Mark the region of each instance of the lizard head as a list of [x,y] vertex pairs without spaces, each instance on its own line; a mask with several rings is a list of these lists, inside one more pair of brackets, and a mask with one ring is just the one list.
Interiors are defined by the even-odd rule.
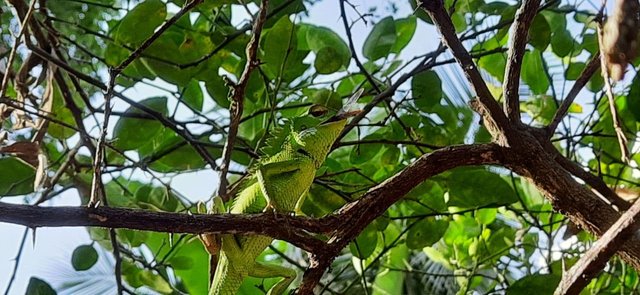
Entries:
[[314,105],[310,107],[307,115],[297,118],[293,120],[293,137],[296,146],[296,151],[313,159],[317,169],[322,165],[331,147],[339,136],[346,125],[348,118],[352,117],[360,113],[360,110],[352,111],[350,109],[364,91],[361,89],[354,94],[340,110],[333,110],[321,105]]

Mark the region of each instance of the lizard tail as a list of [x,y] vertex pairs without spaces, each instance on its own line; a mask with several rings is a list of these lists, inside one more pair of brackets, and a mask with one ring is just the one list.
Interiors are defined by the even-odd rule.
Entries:
[[226,255],[222,254],[223,255],[218,256],[218,261],[217,266],[215,270],[215,274],[209,291],[209,295],[235,295],[242,284],[243,280],[246,275],[242,271],[231,265]]

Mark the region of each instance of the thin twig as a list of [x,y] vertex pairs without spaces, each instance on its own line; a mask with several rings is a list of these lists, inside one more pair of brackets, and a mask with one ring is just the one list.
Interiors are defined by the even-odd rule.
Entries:
[[26,241],[28,234],[29,229],[30,228],[26,227],[23,234],[18,251],[14,259],[15,262],[11,277],[9,279],[8,284],[5,290],[5,295],[8,295],[16,276],[19,264]]
[[[373,88],[375,90],[376,94],[380,94],[382,91],[375,79],[366,69],[360,60],[357,54],[352,35],[351,28],[348,22],[344,2],[345,4],[346,0],[339,0],[341,17],[346,34],[351,54],[356,64],[360,71],[366,78],[369,83]],[[388,99],[384,99],[385,105],[389,110],[390,114],[398,123],[403,129],[411,141],[416,141],[411,131],[396,113],[393,108],[390,101]],[[425,152],[417,145],[417,149],[422,153]]]
[[[250,23],[238,29],[232,33],[225,36],[225,39],[208,53],[204,56],[195,61],[183,64],[178,65],[179,69],[183,69],[196,66],[209,59],[232,42],[234,40],[240,36],[243,35],[252,28],[252,24]],[[279,13],[286,8],[291,4],[295,2],[295,0],[287,0],[278,6],[274,8],[267,14],[266,18],[268,19],[275,15]]]
[[141,53],[145,50],[172,25],[180,19],[183,15],[196,6],[205,0],[190,0],[181,10],[168,20],[159,28],[148,38],[133,52],[122,62],[116,67],[113,70],[117,76],[122,71],[132,62],[139,57]]
[[83,146],[79,143],[69,151],[64,162],[60,166],[50,181],[49,184],[42,193],[40,197],[33,205],[38,205],[50,199],[50,194],[59,180],[67,171],[69,164],[73,161],[75,156],[79,150]]
[[251,38],[248,43],[246,49],[246,54],[247,60],[243,71],[236,85],[232,85],[230,112],[231,123],[230,124],[226,142],[222,154],[222,162],[220,166],[220,177],[218,193],[225,201],[229,199],[227,195],[227,181],[226,177],[228,172],[232,153],[233,151],[238,130],[242,117],[245,91],[252,71],[260,64],[257,58],[259,43],[263,26],[266,19],[269,0],[263,0],[252,30]]
[[153,43],[158,38],[172,25],[177,21],[187,12],[204,0],[192,0],[184,6],[181,10],[168,20],[157,30],[149,37],[133,52],[123,61],[116,67],[109,69],[109,82],[104,97],[105,102],[104,111],[104,117],[94,159],[94,168],[89,205],[91,207],[96,206],[101,202],[106,203],[106,198],[104,188],[102,181],[102,167],[104,162],[105,144],[108,126],[112,108],[111,104],[111,100],[116,94],[115,90],[116,80],[120,73],[132,62],[139,57],[141,53]]
[[[605,92],[607,96],[612,119],[613,125],[618,141],[619,146],[621,153],[621,159],[624,163],[629,164],[630,162],[629,151],[627,146],[628,140],[621,127],[621,123],[615,104],[615,100],[608,69],[607,58],[601,58],[601,72],[604,80],[605,86]],[[598,28],[598,39],[600,48],[604,47],[603,46],[603,39],[604,35],[603,26],[603,22],[599,20],[597,30]],[[607,3],[605,1],[603,5],[603,6]]]
[[566,115],[571,105],[579,93],[584,87],[594,74],[599,69],[601,62],[599,53],[596,53],[588,63],[583,70],[578,78],[574,83],[572,87],[560,106],[554,115],[551,123],[547,127],[548,136],[551,137],[559,124]]
[[109,231],[111,244],[113,248],[113,253],[115,261],[114,269],[114,273],[116,280],[117,294],[121,295],[123,294],[122,273],[121,267],[122,259],[120,255],[120,251],[119,246],[117,239],[116,231],[114,228],[110,228]]
[[32,0],[30,4],[29,8],[25,17],[21,23],[21,28],[18,34],[15,39],[14,44],[9,55],[9,57],[6,68],[7,69],[3,77],[2,83],[0,87],[0,97],[4,97],[8,84],[9,77],[11,72],[11,68],[21,39],[27,29],[27,25],[32,15],[35,6],[36,0]]

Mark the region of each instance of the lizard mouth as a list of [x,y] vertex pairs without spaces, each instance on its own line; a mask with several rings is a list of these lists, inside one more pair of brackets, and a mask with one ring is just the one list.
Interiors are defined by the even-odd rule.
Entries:
[[361,88],[352,95],[348,100],[341,110],[339,110],[337,114],[326,120],[325,122],[321,123],[321,125],[329,124],[330,123],[340,121],[346,119],[350,117],[354,117],[362,112],[362,110],[357,110],[349,111],[349,108],[356,103],[356,102],[360,97],[365,90]]
[[322,123],[321,125],[329,124],[330,123],[340,121],[346,119],[350,117],[353,117],[361,113],[363,111],[361,110],[355,110],[353,111],[339,112],[339,113],[333,116]]

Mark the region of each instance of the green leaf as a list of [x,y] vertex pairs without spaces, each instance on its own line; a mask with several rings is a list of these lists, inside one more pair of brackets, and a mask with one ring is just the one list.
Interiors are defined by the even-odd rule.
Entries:
[[171,287],[171,285],[160,276],[149,271],[143,271],[139,273],[139,278],[142,283],[147,286],[163,294],[172,294],[173,290]]
[[319,51],[326,47],[330,47],[334,49],[336,58],[340,61],[342,66],[348,67],[351,59],[351,53],[348,46],[341,37],[330,29],[325,27],[307,26],[306,33],[306,39],[308,47],[317,55]]
[[378,233],[372,222],[362,231],[354,241],[350,243],[349,248],[352,254],[353,255],[361,259],[365,259],[372,255],[377,245],[378,237]]
[[31,277],[28,284],[27,289],[25,293],[27,295],[56,295],[57,293],[48,283],[40,279],[35,277]]
[[560,57],[564,57],[570,54],[573,50],[573,45],[575,41],[568,30],[564,29],[564,30],[555,31],[551,38],[551,44],[553,52]]
[[447,182],[449,189],[449,198],[448,205],[466,208],[473,208],[485,206],[500,206],[513,203],[518,201],[515,193],[510,185],[503,179],[499,176],[483,169],[455,169],[450,175]]
[[545,94],[549,86],[549,81],[546,76],[539,50],[535,50],[533,51],[529,51],[525,53],[523,60],[522,78],[525,83],[530,87],[531,91],[535,94]]
[[479,236],[482,230],[480,225],[477,220],[471,217],[462,215],[456,215],[453,220],[449,222],[449,226],[443,236],[445,243],[449,245],[455,245],[453,244],[470,246],[472,241],[470,240]]
[[185,89],[181,97],[183,102],[192,108],[198,111],[202,111],[204,96],[202,90],[198,81],[196,80],[191,80]]
[[221,76],[212,74],[211,79],[205,82],[205,87],[209,95],[215,102],[218,107],[225,108],[229,108],[230,104],[229,97],[228,98],[229,90],[227,86]]
[[408,0],[411,7],[411,9],[417,17],[421,19],[423,21],[429,24],[433,24],[433,22],[429,16],[423,9],[419,8],[416,2],[420,2],[419,1],[413,0]]
[[[137,149],[147,144],[159,134],[164,127],[160,122],[152,118],[141,119],[135,117],[148,115],[142,111],[132,106],[125,111],[124,116],[119,119],[116,124],[113,135],[115,139],[114,146],[123,150],[130,150]],[[163,115],[167,114],[167,97],[151,97],[138,103],[144,106]]]
[[97,262],[98,258],[98,253],[92,245],[80,245],[73,251],[71,261],[73,268],[77,271],[82,271],[90,269]]
[[417,25],[417,18],[414,16],[410,16],[406,18],[395,20],[395,27],[397,34],[397,38],[395,43],[392,47],[390,51],[393,53],[399,53],[409,44],[413,37],[415,33]]
[[[158,154],[165,154],[162,157],[150,163],[149,168],[155,171],[165,173],[187,171],[197,170],[202,168],[206,165],[202,157],[192,146],[181,141],[176,136],[175,144],[172,145],[164,144],[156,149],[156,153],[149,155],[148,159]],[[214,159],[219,157],[221,154],[221,149],[208,148],[209,153]],[[180,143],[180,147],[168,153],[166,152]]]
[[163,23],[167,15],[166,6],[161,0],[148,0],[142,2],[126,14],[121,21],[115,34],[115,40],[118,42],[137,45],[152,35],[156,28]]
[[[307,196],[306,200],[303,204],[302,210],[307,216],[314,217],[321,217],[336,210],[345,204],[345,200],[340,196],[334,192],[323,188],[317,185],[312,185]],[[328,161],[332,161],[329,158]]]
[[521,295],[531,294],[532,290],[535,290],[535,293],[542,295],[549,294],[553,294],[557,285],[560,281],[561,277],[557,274],[534,274],[526,276],[512,284],[507,290],[506,294],[511,295],[516,295],[523,294]]
[[565,78],[568,80],[576,80],[580,75],[584,69],[586,65],[584,62],[574,62],[570,63],[565,73]]
[[336,93],[328,89],[318,89],[320,90],[312,89],[308,91],[303,92],[306,94],[310,92],[308,95],[311,101],[315,104],[321,105],[334,110],[339,110],[342,106],[342,98]]
[[537,50],[544,51],[550,43],[551,35],[551,29],[547,21],[543,15],[537,14],[534,18],[531,24],[529,31],[529,41]]
[[415,105],[421,110],[425,112],[433,112],[433,107],[439,103],[443,96],[442,87],[442,82],[437,74],[433,71],[425,71],[414,76],[411,83],[413,97]]
[[596,34],[592,33],[590,34],[585,34],[582,36],[582,40],[583,39],[581,44],[583,49],[587,50],[592,55],[593,55],[599,50],[599,46],[598,41]]
[[228,64],[234,64],[239,59],[227,50],[222,50],[213,57],[205,62],[201,62],[197,66],[181,69],[172,64],[181,64],[190,63],[200,59],[204,55],[209,53],[213,48],[213,44],[210,38],[204,38],[200,35],[194,32],[184,32],[190,28],[179,29],[173,26],[157,38],[148,49],[143,52],[143,56],[150,56],[147,58],[141,58],[142,61],[154,75],[168,82],[185,88],[196,76],[201,80],[207,81],[217,74],[223,60]]
[[[303,63],[304,58],[308,55],[309,50],[300,50],[298,47],[298,41],[299,37],[297,31],[300,29],[289,20],[289,15],[285,15],[267,32],[262,43],[262,53],[259,59],[265,64],[264,67],[270,78],[274,79],[281,76],[284,81],[290,81],[299,77],[309,66]],[[340,64],[339,59],[336,63]]]
[[502,82],[504,78],[505,69],[506,65],[506,53],[496,53],[498,54],[493,54],[481,57],[478,62],[479,67],[483,69],[488,72],[492,76],[499,81]]
[[391,145],[388,145],[384,150],[380,158],[380,162],[385,165],[389,165],[395,167],[398,163],[399,157],[401,153],[399,148],[395,146]]
[[[59,87],[56,83],[53,88],[53,93],[52,112],[51,116],[58,121],[65,123],[71,126],[75,126],[75,121],[72,113],[70,109],[66,106],[65,102]],[[59,124],[55,122],[50,122],[47,130],[49,135],[57,139],[61,139],[62,140],[67,139],[76,134],[76,131],[72,129]]]
[[[404,286],[405,274],[400,271],[392,271],[389,269],[406,269],[407,267],[405,263],[410,257],[410,252],[405,244],[400,244],[393,247],[384,255],[381,269],[377,272],[376,277],[373,283],[373,295],[402,294]],[[394,223],[392,223],[384,233],[386,242],[396,239],[400,233],[401,227]],[[389,245],[380,245],[384,247]]]
[[[378,143],[369,143],[358,145],[353,147],[349,156],[350,163],[357,166],[365,164],[370,161],[374,159],[382,149],[383,145]],[[363,141],[380,139],[380,134],[374,133],[367,136],[363,139]]]
[[627,97],[627,101],[629,109],[637,123],[640,122],[640,73],[636,75],[631,83],[631,86]]
[[0,197],[20,195],[24,195],[33,192],[34,188],[33,189],[35,178],[35,169],[31,166],[18,158],[12,157],[8,157],[6,158],[0,158]]
[[319,74],[330,74],[335,72],[339,70],[342,66],[341,58],[339,52],[335,48],[331,47],[325,47],[317,52],[315,61],[314,62],[314,66],[316,70]]
[[552,96],[546,95],[537,95],[532,97],[525,102],[521,103],[521,109],[531,115],[533,119],[545,125],[550,123],[557,109],[557,105]]
[[596,93],[603,90],[604,84],[604,80],[601,74],[599,73],[595,73],[590,79],[587,84],[586,88],[592,92]]
[[[208,274],[207,270],[209,265],[209,256],[202,246],[202,243],[197,239],[193,239],[180,246],[173,257],[176,257],[169,260],[171,263],[175,263],[177,258],[177,262],[180,267],[174,266],[174,270],[177,276],[181,278],[184,283],[187,290],[186,294],[207,294],[208,288]],[[159,250],[164,244],[166,249],[166,237],[165,240],[159,240],[156,244],[154,248]],[[189,257],[187,258],[178,258],[180,257]]]
[[168,260],[169,264],[175,269],[187,270],[192,268],[194,264],[193,258],[192,258],[188,256],[175,256]]
[[545,10],[541,12],[542,14],[546,19],[551,29],[551,31],[555,32],[566,29],[567,24],[566,17],[566,13],[560,12],[556,12],[548,10]]
[[493,223],[493,221],[495,221],[497,214],[497,209],[493,208],[483,208],[485,209],[480,209],[476,212],[475,216],[478,222],[481,224],[487,225]]
[[392,17],[389,16],[382,19],[376,24],[374,26],[372,30],[367,37],[363,46],[363,55],[370,60],[374,61],[388,55],[395,44],[397,40],[395,23]]
[[406,243],[407,247],[411,249],[420,249],[431,246],[442,238],[448,227],[449,223],[444,220],[436,220],[432,218],[420,220],[414,225],[409,230],[407,234]]

